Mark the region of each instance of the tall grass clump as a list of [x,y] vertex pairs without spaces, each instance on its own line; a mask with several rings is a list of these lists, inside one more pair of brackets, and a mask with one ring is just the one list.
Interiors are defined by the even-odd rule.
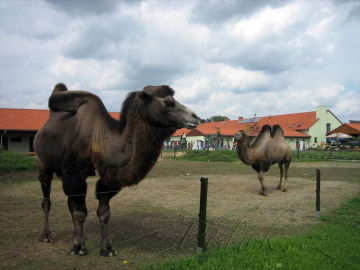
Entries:
[[34,156],[27,156],[27,155],[14,152],[0,151],[0,172],[20,171],[25,170],[31,170],[36,168],[37,164]]

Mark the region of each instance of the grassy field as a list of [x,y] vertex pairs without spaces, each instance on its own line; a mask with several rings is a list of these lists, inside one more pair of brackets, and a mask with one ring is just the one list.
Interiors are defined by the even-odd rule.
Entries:
[[[332,151],[330,155],[330,151],[312,151],[307,151],[292,151],[292,162],[310,162],[332,160],[360,160],[360,152],[350,151]],[[190,151],[179,152],[175,153],[176,159],[182,160],[193,161],[216,162],[234,162],[239,161],[236,151],[208,151],[188,150]],[[170,158],[174,158],[174,151],[164,151],[163,155]]]
[[4,151],[0,151],[0,172],[18,171],[27,170],[31,170],[35,169],[37,165],[36,162],[35,157],[17,153]]
[[235,244],[226,248],[209,251],[200,256],[174,261],[158,265],[152,264],[144,269],[157,269],[161,270],[174,269],[286,269],[299,269],[303,270],[308,269],[360,269],[360,196],[349,202],[333,213],[322,218],[322,222],[314,227],[308,232],[304,234],[290,237],[284,237],[276,239],[256,240],[246,240],[240,244]]
[[[360,162],[337,162],[293,163],[290,168],[289,191],[285,193],[275,190],[278,180],[278,168],[274,165],[265,176],[265,183],[268,188],[268,196],[264,197],[257,194],[260,187],[255,173],[251,168],[238,162],[195,162],[165,159],[160,160],[146,178],[137,186],[124,189],[111,202],[111,218],[109,228],[114,246],[120,254],[114,258],[103,258],[98,255],[100,230],[96,214],[97,202],[94,195],[97,177],[88,178],[88,192],[87,205],[89,213],[85,225],[86,242],[91,254],[84,257],[71,257],[68,253],[71,245],[72,225],[71,218],[68,212],[66,198],[62,191],[61,182],[55,179],[52,188],[52,208],[50,214],[50,225],[56,243],[41,243],[37,240],[42,229],[41,192],[35,171],[0,172],[0,222],[2,226],[0,233],[0,269],[118,269],[122,267],[128,269],[138,269],[152,263],[158,264],[170,259],[191,258],[196,252],[197,217],[199,205],[200,176],[209,176],[208,203],[207,246],[210,254],[220,248],[238,249],[233,245],[250,239],[256,249],[260,243],[282,239],[287,236],[300,236],[324,222],[314,218],[314,190],[315,168],[321,169],[322,183],[322,214],[329,214],[348,200],[359,194],[359,188]],[[221,251],[224,258],[228,256],[225,251]]]

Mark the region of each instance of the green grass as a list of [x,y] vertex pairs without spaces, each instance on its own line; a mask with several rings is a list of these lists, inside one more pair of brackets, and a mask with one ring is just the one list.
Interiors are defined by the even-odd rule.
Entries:
[[322,222],[306,234],[296,236],[262,240],[257,240],[245,241],[241,244],[234,244],[227,248],[207,251],[203,255],[190,258],[173,261],[158,265],[148,265],[145,269],[241,269],[352,269],[360,269],[360,197],[352,200],[344,206],[336,211],[331,215],[322,218]]
[[[331,151],[331,154],[329,150],[325,151],[307,150],[309,151],[299,151],[299,158],[302,159],[310,159],[314,160],[318,159],[323,160],[335,159],[342,160],[360,160],[360,152],[352,151]],[[298,151],[293,151],[292,155],[293,159],[297,159],[298,155]]]
[[234,151],[206,151],[192,150],[188,150],[190,151],[186,151],[185,155],[177,157],[177,159],[182,160],[192,161],[219,162],[232,162],[239,161],[239,159],[236,152]]
[[[333,151],[331,154],[331,159],[328,151],[299,151],[299,160],[297,151],[292,151],[292,162],[312,162],[332,160],[360,160],[360,152],[350,151]],[[239,161],[236,151],[206,151],[190,150],[185,151],[185,155],[179,156],[175,159],[189,161],[224,162],[234,162]]]
[[35,158],[35,157],[17,153],[14,152],[0,151],[0,172],[18,171],[27,170],[32,170],[36,168],[37,164]]

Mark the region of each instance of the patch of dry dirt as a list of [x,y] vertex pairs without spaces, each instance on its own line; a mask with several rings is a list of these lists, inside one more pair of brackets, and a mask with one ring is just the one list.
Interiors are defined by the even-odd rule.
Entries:
[[[95,198],[95,185],[97,177],[88,178],[88,192],[87,205],[89,213],[85,225],[85,232],[87,236],[87,246],[91,253],[84,259],[74,258],[67,255],[71,245],[72,223],[67,207],[67,200],[62,190],[60,181],[54,179],[52,189],[52,207],[50,215],[50,223],[56,242],[52,244],[38,243],[38,238],[42,228],[41,193],[39,181],[26,181],[18,184],[15,179],[22,179],[30,176],[26,174],[12,175],[3,175],[0,184],[0,269],[22,269],[30,265],[35,269],[50,267],[54,269],[69,269],[74,266],[78,269],[87,269],[86,265],[92,265],[98,269],[118,269],[124,260],[130,261],[126,268],[136,268],[145,262],[149,263],[166,258],[195,253],[200,189],[200,176],[193,172],[188,176],[186,172],[174,171],[175,176],[169,177],[159,176],[146,178],[137,186],[123,189],[111,202],[111,212],[110,229],[114,244],[120,255],[116,259],[102,258],[98,254],[100,230],[96,214],[97,202]],[[208,219],[207,240],[209,247],[221,246],[227,243],[240,241],[246,237],[271,237],[302,232],[319,221],[315,216],[315,179],[289,176],[288,192],[282,192],[275,189],[278,183],[278,177],[265,174],[265,184],[268,189],[268,196],[257,195],[260,187],[256,174],[247,172],[239,175],[231,174],[207,174],[209,180],[208,193]],[[360,190],[360,181],[347,181],[322,181],[321,186],[321,212],[326,213],[339,206],[347,200],[359,194]],[[336,166],[348,166],[349,170],[360,169],[360,163],[336,163]],[[315,168],[321,166],[322,170],[327,170],[324,164],[313,163]],[[297,163],[293,166],[301,170],[302,163]],[[197,163],[202,166],[212,166],[206,163]],[[311,162],[306,167],[312,166]]]

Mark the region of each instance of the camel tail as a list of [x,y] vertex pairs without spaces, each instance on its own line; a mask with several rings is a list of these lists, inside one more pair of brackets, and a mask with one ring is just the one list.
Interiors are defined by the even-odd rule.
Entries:
[[271,137],[282,137],[282,138],[284,137],[284,133],[283,130],[280,125],[277,124],[273,126],[271,130]]

